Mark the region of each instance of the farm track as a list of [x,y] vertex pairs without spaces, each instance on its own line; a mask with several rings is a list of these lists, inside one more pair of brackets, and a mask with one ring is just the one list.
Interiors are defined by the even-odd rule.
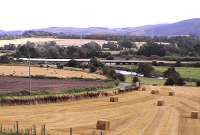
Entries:
[[[95,125],[97,120],[103,119],[111,121],[111,126],[110,130],[105,132],[108,135],[200,135],[200,119],[191,119],[190,116],[191,111],[200,111],[200,100],[197,98],[200,97],[200,88],[190,87],[177,87],[173,88],[177,95],[171,97],[167,95],[169,90],[170,92],[171,87],[147,86],[147,91],[140,91],[134,92],[118,95],[119,99],[119,102],[113,103],[109,102],[109,98],[105,97],[89,100],[84,100],[73,102],[68,102],[56,104],[41,105],[33,106],[19,106],[1,107],[0,116],[0,122],[4,123],[5,125],[10,126],[17,120],[20,122],[20,126],[23,127],[31,126],[33,124],[37,124],[38,127],[45,123],[47,127],[48,133],[53,134],[58,134],[63,135],[69,133],[69,128],[72,127],[75,135],[98,135],[101,133],[95,129]],[[156,102],[159,98],[165,101],[165,105],[160,107],[156,106]],[[157,89],[161,91],[159,95],[151,95],[149,91],[153,89]]]

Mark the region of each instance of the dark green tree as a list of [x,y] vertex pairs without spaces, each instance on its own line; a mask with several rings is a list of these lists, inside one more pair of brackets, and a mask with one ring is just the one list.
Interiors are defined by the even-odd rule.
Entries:
[[154,69],[151,64],[145,63],[140,63],[138,66],[137,72],[144,74],[144,76],[149,77],[151,77],[152,73],[154,70]]

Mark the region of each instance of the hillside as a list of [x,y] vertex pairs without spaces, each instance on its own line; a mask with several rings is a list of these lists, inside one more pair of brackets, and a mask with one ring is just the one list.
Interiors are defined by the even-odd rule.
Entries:
[[[128,35],[147,36],[166,36],[185,35],[193,34],[196,35],[200,35],[200,18],[195,18],[197,19],[191,19],[178,22],[169,24],[146,25],[144,26],[136,27],[116,28],[95,27],[84,28],[70,27],[51,27],[47,28],[35,29],[32,31],[42,31],[54,33],[63,33],[66,35],[85,35],[102,34],[121,35]],[[9,35],[19,35],[24,31],[0,31],[0,35],[8,34]]]

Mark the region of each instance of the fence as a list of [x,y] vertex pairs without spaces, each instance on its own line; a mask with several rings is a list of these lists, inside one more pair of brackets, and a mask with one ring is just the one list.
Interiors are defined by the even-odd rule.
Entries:
[[[20,127],[19,122],[17,121],[13,124],[12,128],[10,127],[4,127],[4,125],[2,124],[0,124],[0,135],[55,135],[53,134],[48,132],[47,128],[45,124],[43,125],[39,128],[36,127],[36,125],[34,125],[29,128],[24,128]],[[106,135],[104,131],[97,130],[95,129],[91,129],[90,133],[87,135]],[[70,127],[68,132],[66,132],[66,135],[72,135],[77,134],[76,131],[75,129],[71,128]],[[79,132],[78,134],[80,134],[80,130]],[[55,134],[57,135],[57,133]]]
[[19,123],[17,120],[16,123],[14,123],[12,128],[8,127],[4,127],[2,123],[0,126],[0,135],[47,135],[46,128],[46,126],[44,125],[41,127],[39,131],[38,130],[34,124],[32,127],[28,128],[20,128]]

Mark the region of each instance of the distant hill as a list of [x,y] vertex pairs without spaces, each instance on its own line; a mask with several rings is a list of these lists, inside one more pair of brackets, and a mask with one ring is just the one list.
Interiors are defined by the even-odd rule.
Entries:
[[[94,27],[85,28],[67,27],[53,27],[37,29],[31,30],[34,31],[42,31],[54,33],[63,33],[67,35],[84,35],[103,34],[122,35],[127,35],[146,36],[168,36],[187,35],[192,34],[200,36],[200,18],[195,18],[197,19],[191,19],[182,21],[175,23],[167,24],[149,25],[137,27],[116,28]],[[23,31],[0,31],[0,35],[6,34],[11,35],[19,35],[23,33]]]

